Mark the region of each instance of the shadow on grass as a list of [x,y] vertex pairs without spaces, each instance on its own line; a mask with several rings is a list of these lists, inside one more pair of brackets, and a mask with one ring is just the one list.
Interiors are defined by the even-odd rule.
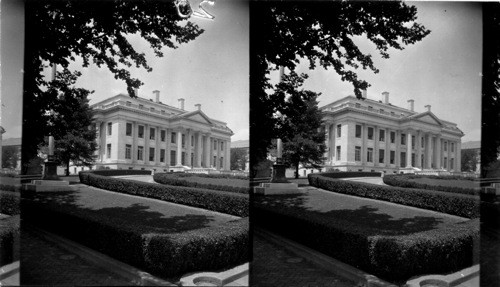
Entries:
[[[273,210],[278,210],[304,218],[316,218],[323,222],[328,222],[330,219],[333,224],[339,224],[347,221],[350,225],[354,224],[366,228],[367,235],[406,235],[427,230],[438,229],[443,220],[442,218],[433,216],[420,216],[397,218],[385,213],[381,213],[378,208],[368,205],[363,205],[355,209],[345,209],[325,211],[318,211],[312,210],[306,204],[306,197],[302,195],[282,195],[284,196],[262,197],[255,197],[254,204],[255,207],[261,206]],[[254,208],[255,213],[259,213],[259,208]]]
[[[165,213],[157,211],[151,210],[149,205],[138,203],[132,203],[127,206],[105,207],[94,207],[90,206],[87,198],[85,205],[78,201],[80,197],[78,190],[73,192],[57,193],[46,193],[25,197],[31,204],[35,204],[42,209],[46,209],[73,215],[88,220],[100,222],[119,227],[125,230],[142,233],[173,233],[188,230],[198,229],[210,226],[210,223],[216,220],[214,216],[201,214],[193,214],[188,210],[182,215],[175,215],[169,216],[168,211],[169,206],[165,204]],[[122,195],[116,194],[117,202]],[[101,200],[96,197],[96,201]],[[123,205],[122,201],[119,205]]]

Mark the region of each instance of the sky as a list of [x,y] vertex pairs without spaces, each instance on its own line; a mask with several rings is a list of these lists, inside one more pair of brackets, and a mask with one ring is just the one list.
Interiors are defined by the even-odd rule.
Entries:
[[[425,105],[431,105],[431,111],[440,119],[456,123],[463,132],[462,142],[480,140],[481,102],[482,40],[482,16],[480,3],[444,2],[405,2],[418,8],[417,22],[422,24],[432,32],[421,41],[402,50],[389,49],[390,59],[383,59],[368,40],[356,39],[361,51],[373,55],[374,64],[380,71],[377,75],[369,70],[358,70],[358,76],[372,85],[367,90],[367,98],[380,101],[384,90],[390,93],[390,103],[407,109],[409,99],[415,100],[415,112],[426,112]],[[310,74],[303,88],[323,93],[318,99],[320,107],[349,95],[355,95],[351,83],[341,81],[340,77],[332,70],[325,70],[320,67],[310,72],[307,64],[302,64],[297,71]]]

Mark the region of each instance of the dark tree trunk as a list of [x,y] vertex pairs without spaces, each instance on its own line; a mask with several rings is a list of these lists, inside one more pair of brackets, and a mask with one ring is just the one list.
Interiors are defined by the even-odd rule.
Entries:
[[298,179],[299,177],[299,163],[298,163],[294,166],[296,166],[295,179]]
[[69,170],[70,162],[71,161],[67,160],[66,165],[66,176],[69,176]]

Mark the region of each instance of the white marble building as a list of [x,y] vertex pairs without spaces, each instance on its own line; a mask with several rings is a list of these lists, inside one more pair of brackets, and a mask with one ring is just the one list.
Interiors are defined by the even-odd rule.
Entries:
[[440,119],[432,113],[430,105],[425,106],[426,112],[415,112],[414,107],[414,100],[408,100],[408,108],[393,106],[389,101],[389,92],[384,92],[379,101],[366,98],[366,91],[363,99],[359,100],[353,96],[348,96],[324,106],[319,109],[323,112],[324,130],[326,137],[325,170],[358,171],[380,171],[388,173],[411,172],[421,170],[437,170],[460,171],[461,138],[464,134],[454,123]]
[[184,106],[184,99],[178,99],[180,107],[174,107],[161,103],[159,99],[159,91],[154,91],[155,99],[132,98],[124,94],[120,94],[92,105],[99,149],[97,153],[96,168],[127,169],[148,169],[160,171],[213,170],[230,170],[230,144],[233,133],[225,123],[208,117],[202,110],[199,103],[193,111],[185,111]]

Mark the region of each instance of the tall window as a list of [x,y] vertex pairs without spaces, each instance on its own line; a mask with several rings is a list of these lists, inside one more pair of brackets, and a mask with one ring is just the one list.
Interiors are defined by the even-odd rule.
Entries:
[[407,166],[406,165],[406,152],[401,152],[400,162],[400,166],[403,167]]
[[107,144],[107,158],[110,158],[111,156],[111,144]]
[[391,150],[390,153],[390,164],[394,164],[395,162],[395,151]]
[[[171,143],[175,143],[174,144],[176,143],[176,139],[177,133],[176,132],[172,132],[171,135]],[[175,166],[175,163],[174,164]]]
[[415,149],[415,136],[410,137],[412,138],[412,149]]
[[140,125],[138,127],[138,138],[144,138],[144,126]]
[[194,144],[194,135],[191,135],[191,145],[193,148]]
[[175,150],[171,150],[170,153],[170,165],[173,166],[176,164],[176,152]]
[[137,155],[137,160],[143,161],[141,160],[143,160],[143,148],[142,146],[138,146]]
[[107,125],[107,133],[108,135],[112,135],[112,124],[110,121]]
[[336,149],[336,158],[337,160],[341,160],[341,146],[337,146]]
[[132,124],[130,123],[126,123],[126,136],[132,136]]
[[182,165],[186,165],[186,154],[187,153],[183,152],[181,154],[181,159]]
[[415,166],[416,161],[416,157],[414,152],[413,154],[412,152],[411,159],[412,166]]
[[385,150],[383,149],[379,149],[379,163],[384,163],[385,159]]
[[221,141],[220,146],[222,152],[224,150],[223,146],[223,142],[222,143]]
[[181,138],[182,143],[182,147],[185,147],[185,134],[181,134],[182,140]]
[[166,135],[166,131],[165,130],[161,130],[160,135],[161,141],[164,142],[165,142]]
[[372,127],[368,127],[368,136],[367,134],[368,140],[373,140],[374,133],[374,129]]
[[385,140],[385,130],[379,130],[379,141],[384,142]]
[[425,139],[423,136],[421,139],[421,148],[424,148],[425,144]]
[[361,161],[361,147],[359,146],[355,146],[355,161]]
[[361,138],[361,125],[356,125],[355,130],[355,137],[357,138]]
[[165,162],[165,149],[160,149],[160,162],[163,162],[161,163]]
[[367,162],[373,162],[373,148],[367,148]]
[[341,126],[339,123],[337,126],[337,137],[341,137]]
[[454,167],[454,158],[451,158],[450,161],[450,169],[453,169]]
[[401,145],[406,145],[406,134],[401,134]]
[[395,141],[396,133],[394,132],[390,132],[390,141],[391,143],[395,143]]
[[155,155],[155,148],[151,148],[150,146],[149,151],[149,161],[152,162],[154,161]]
[[454,149],[454,143],[451,143],[451,152],[452,152],[456,151]]
[[446,169],[447,167],[447,157],[444,157],[443,167]]
[[127,144],[126,143],[125,152],[125,159],[131,159],[131,145]]
[[215,155],[213,158],[213,167],[216,167],[216,161],[217,157]]
[[155,138],[155,128],[150,128],[150,140],[154,140]]
[[447,151],[447,142],[445,141],[443,145],[444,147],[444,151]]

